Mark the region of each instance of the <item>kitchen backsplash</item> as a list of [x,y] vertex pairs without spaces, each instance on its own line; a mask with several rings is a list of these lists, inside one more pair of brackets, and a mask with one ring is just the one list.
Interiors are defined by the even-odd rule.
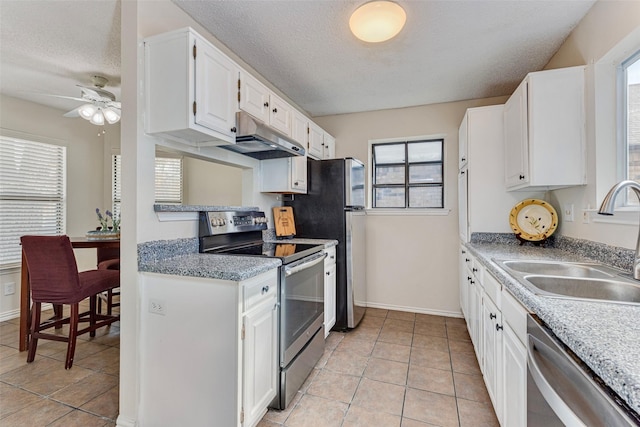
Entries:
[[[602,263],[628,271],[632,270],[635,255],[635,251],[630,249],[613,246],[587,240],[563,236],[553,236],[543,245],[546,247],[551,247],[589,258]],[[471,243],[514,245],[520,244],[514,234],[508,233],[480,233],[476,232],[471,234]],[[526,242],[525,245],[533,245],[533,243]]]

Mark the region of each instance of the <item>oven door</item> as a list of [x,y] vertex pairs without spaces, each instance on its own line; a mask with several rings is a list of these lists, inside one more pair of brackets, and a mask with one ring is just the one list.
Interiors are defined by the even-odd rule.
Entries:
[[281,268],[280,310],[280,362],[282,369],[288,365],[313,336],[322,325],[324,314],[324,259],[327,255],[323,252],[318,252],[293,263],[285,265]]

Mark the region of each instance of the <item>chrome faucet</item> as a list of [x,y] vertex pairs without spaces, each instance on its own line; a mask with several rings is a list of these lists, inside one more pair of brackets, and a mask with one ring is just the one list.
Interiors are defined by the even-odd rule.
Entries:
[[[640,185],[638,182],[630,180],[626,180],[618,183],[608,192],[603,201],[597,214],[606,215],[614,215],[615,201],[618,195],[623,189],[632,188],[640,200]],[[640,229],[639,231],[635,257],[633,265],[633,278],[640,281]]]

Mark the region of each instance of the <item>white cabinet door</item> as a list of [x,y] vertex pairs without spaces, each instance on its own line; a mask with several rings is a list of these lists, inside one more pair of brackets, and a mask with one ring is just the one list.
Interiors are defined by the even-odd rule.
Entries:
[[470,276],[468,275],[467,268],[465,260],[467,255],[467,251],[463,246],[460,251],[459,269],[460,269],[459,275],[460,295],[460,304],[462,313],[465,319],[468,319],[469,315],[469,285]]
[[309,136],[308,127],[308,119],[301,113],[294,109],[292,112],[292,126],[291,135],[293,139],[307,149],[308,145],[308,134]]
[[270,93],[269,89],[255,78],[244,70],[240,70],[240,98],[239,107],[244,111],[261,120],[263,123],[268,124],[270,111],[269,97]]
[[527,381],[527,356],[525,346],[520,342],[508,323],[504,323],[503,337],[502,382],[502,402],[499,403],[502,409],[502,425],[512,427],[527,427],[527,403],[526,399]]
[[324,130],[312,122],[309,122],[309,129],[308,152],[308,156],[309,156],[317,160],[323,159],[324,155],[323,145],[324,141]]
[[331,159],[335,158],[335,143],[336,141],[334,137],[325,132],[323,138],[323,158],[326,159]]
[[244,326],[243,357],[243,397],[244,425],[250,426],[255,425],[264,414],[268,405],[276,395],[278,358],[277,349],[277,298],[269,298],[267,301],[245,315],[243,319]]
[[527,113],[528,109],[527,82],[528,81],[524,80],[505,104],[504,113],[505,158],[505,181],[507,188],[509,188],[527,183],[529,179],[528,160],[528,122]]
[[306,193],[307,189],[307,160],[306,156],[299,156],[290,158],[291,182],[292,190],[297,190],[298,192],[302,192]]
[[463,169],[463,166],[467,164],[468,130],[468,114],[465,114],[459,128],[459,142],[458,140],[459,146],[459,169]]
[[306,194],[307,190],[307,161],[306,156],[293,157],[261,160],[260,164],[261,182],[261,192],[278,193],[301,193]]
[[491,299],[484,295],[483,298],[482,321],[483,339],[483,373],[488,392],[499,420],[501,419],[501,414],[498,410],[500,402],[502,360],[502,329],[503,329],[501,312],[497,308]]
[[469,293],[469,304],[470,320],[469,324],[470,328],[470,334],[472,341],[480,367],[482,367],[482,359],[483,361],[482,352],[481,316],[482,308],[482,293],[481,286],[473,276],[471,275]]
[[459,233],[460,239],[464,242],[469,242],[469,225],[468,221],[469,216],[468,207],[468,175],[469,171],[467,167],[465,167],[459,171],[458,178],[458,207],[459,211],[458,215],[459,223]]
[[325,296],[324,308],[325,338],[328,336],[331,329],[335,324],[336,320],[336,265],[333,261],[325,271],[324,287],[325,285],[324,298]]
[[269,124],[274,128],[286,135],[291,137],[292,119],[292,114],[293,108],[287,103],[279,97],[272,93],[269,95]]

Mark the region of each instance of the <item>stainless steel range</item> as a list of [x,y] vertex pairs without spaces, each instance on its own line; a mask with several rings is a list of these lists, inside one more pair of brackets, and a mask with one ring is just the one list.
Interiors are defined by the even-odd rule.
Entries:
[[205,253],[244,256],[276,257],[281,259],[283,264],[280,268],[278,300],[279,308],[279,358],[280,380],[278,392],[271,406],[277,409],[285,409],[291,401],[324,352],[324,334],[323,329],[324,307],[324,258],[323,245],[299,244],[285,241],[279,242],[263,242],[262,231],[267,229],[267,219],[262,211],[199,212],[199,242],[200,252]]

